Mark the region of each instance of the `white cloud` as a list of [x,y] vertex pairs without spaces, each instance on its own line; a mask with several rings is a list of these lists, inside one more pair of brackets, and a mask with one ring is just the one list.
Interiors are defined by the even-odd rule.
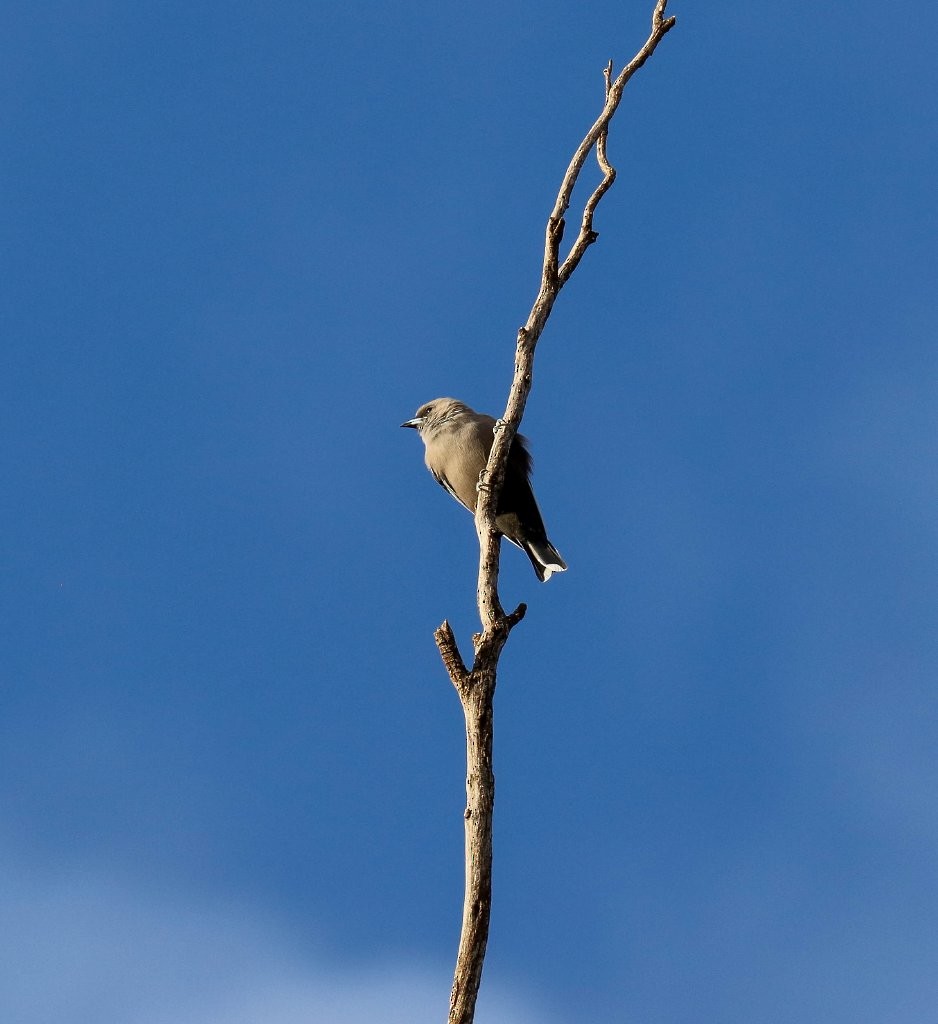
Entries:
[[[449,988],[446,964],[372,962],[358,966],[337,964],[252,908],[147,893],[123,881],[111,881],[87,872],[25,868],[3,858],[0,888],[0,1020],[26,1024],[253,1024],[415,1024],[445,1020]],[[544,1024],[546,1015],[523,996],[482,986],[486,1021],[492,1024]]]

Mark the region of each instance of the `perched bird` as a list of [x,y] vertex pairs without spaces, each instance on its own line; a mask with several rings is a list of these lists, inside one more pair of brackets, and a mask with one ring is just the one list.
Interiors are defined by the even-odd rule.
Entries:
[[[425,445],[425,463],[435,479],[470,512],[475,513],[480,474],[485,467],[494,441],[495,418],[476,412],[454,398],[439,398],[420,406],[414,418],[400,425],[416,429]],[[525,437],[516,434],[511,444],[505,477],[498,501],[495,523],[499,532],[526,552],[540,581],[545,581],[555,572],[566,571],[567,565],[549,540],[530,482],[532,462]]]

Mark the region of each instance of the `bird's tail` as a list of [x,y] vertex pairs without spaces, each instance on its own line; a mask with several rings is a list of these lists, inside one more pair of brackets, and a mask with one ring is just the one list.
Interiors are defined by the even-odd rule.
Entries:
[[540,581],[544,582],[548,580],[553,573],[566,571],[567,565],[557,550],[546,538],[534,540],[527,538],[524,544],[524,549],[529,558]]

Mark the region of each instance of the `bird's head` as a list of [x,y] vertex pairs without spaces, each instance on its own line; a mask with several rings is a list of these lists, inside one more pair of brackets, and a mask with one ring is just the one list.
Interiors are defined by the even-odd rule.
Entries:
[[449,419],[471,411],[465,404],[455,399],[443,397],[435,399],[422,405],[418,408],[414,417],[399,426],[404,427],[410,427],[416,429],[423,436],[434,431]]

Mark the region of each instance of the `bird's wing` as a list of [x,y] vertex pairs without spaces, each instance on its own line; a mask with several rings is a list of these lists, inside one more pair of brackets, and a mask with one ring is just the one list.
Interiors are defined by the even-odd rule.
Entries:
[[[474,510],[463,502],[444,476],[431,471],[434,479],[468,511],[474,515]],[[524,550],[523,545],[506,533],[502,535],[519,549]]]
[[431,469],[431,473],[436,481],[469,512],[473,514],[473,509],[468,506],[460,497],[444,475],[436,472]]
[[530,443],[527,437],[519,433],[515,435],[512,444],[509,458],[517,464],[525,477],[530,477],[533,470],[533,457],[530,451]]

